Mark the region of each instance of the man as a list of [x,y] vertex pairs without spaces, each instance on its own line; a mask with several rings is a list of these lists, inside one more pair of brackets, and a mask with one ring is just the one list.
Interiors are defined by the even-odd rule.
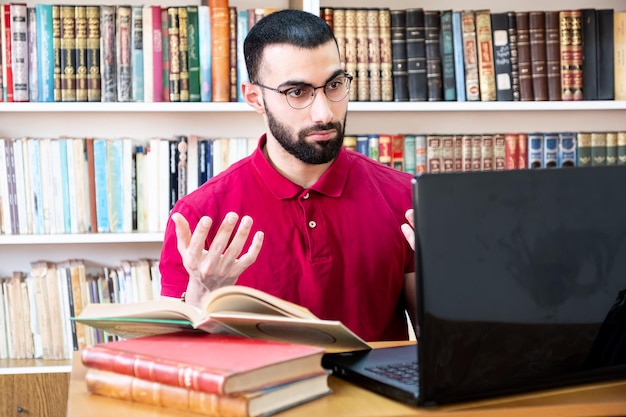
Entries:
[[413,252],[401,230],[406,211],[411,205],[411,175],[393,169],[342,147],[351,77],[344,72],[335,38],[329,26],[316,15],[296,10],[283,10],[271,14],[254,25],[245,40],[244,51],[250,82],[241,86],[244,98],[264,119],[266,130],[253,154],[232,166],[177,202],[167,226],[160,262],[163,296],[180,297],[183,293],[187,302],[198,304],[204,294],[224,285],[235,284],[251,286],[306,307],[320,318],[339,320],[367,341],[403,339],[407,337],[406,311],[415,313]]

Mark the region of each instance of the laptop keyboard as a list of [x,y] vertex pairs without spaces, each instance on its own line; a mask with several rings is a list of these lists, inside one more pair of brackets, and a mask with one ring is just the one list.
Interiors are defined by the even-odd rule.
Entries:
[[367,367],[366,370],[407,385],[416,386],[418,381],[418,365],[417,361],[413,361],[409,362],[402,362],[372,367]]

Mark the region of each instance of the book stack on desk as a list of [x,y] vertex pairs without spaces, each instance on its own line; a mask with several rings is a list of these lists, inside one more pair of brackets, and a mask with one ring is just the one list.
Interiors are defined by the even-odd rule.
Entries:
[[81,361],[88,368],[85,376],[88,392],[98,395],[212,416],[249,417],[272,414],[331,393],[327,381],[328,375],[321,365],[321,359],[324,349],[320,347],[226,335],[194,332],[177,332],[98,344],[84,349],[81,354]]

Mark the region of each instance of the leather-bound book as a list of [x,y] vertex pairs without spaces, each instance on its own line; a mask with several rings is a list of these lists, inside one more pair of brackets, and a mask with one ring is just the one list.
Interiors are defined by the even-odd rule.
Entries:
[[443,97],[441,49],[440,36],[441,28],[440,11],[436,10],[424,10],[425,34],[426,66],[428,101],[441,101]]
[[189,87],[189,46],[188,23],[187,6],[178,7],[179,33],[179,54],[180,76],[180,102],[189,102],[189,96],[190,92]]
[[494,101],[497,99],[496,95],[495,72],[495,66],[493,52],[493,42],[491,24],[490,10],[479,10],[475,11],[477,42],[479,46],[478,53],[479,86],[480,86],[481,101]]
[[534,101],[534,96],[532,74],[531,47],[530,43],[529,20],[529,11],[516,12],[517,38],[517,45],[519,68],[520,96],[520,101]]
[[582,35],[583,94],[584,100],[597,100],[598,96],[598,79],[597,68],[598,70],[597,53],[599,44],[597,39],[598,29],[596,18],[596,9],[581,9]]
[[598,30],[597,37],[598,42],[597,53],[597,74],[598,78],[597,82],[598,94],[598,100],[614,100],[614,9],[598,9],[596,12],[596,21]]
[[75,15],[75,6],[71,5],[60,5],[61,31],[61,101],[66,102],[72,102],[76,101],[76,46]]
[[529,14],[529,37],[531,56],[531,76],[533,85],[534,101],[548,101],[547,66],[546,48],[545,25],[545,11],[531,11]]
[[237,8],[231,5],[229,8],[229,72],[230,94],[230,101],[234,102],[238,101],[238,81],[237,68],[238,64],[237,59]]
[[559,12],[560,26],[560,44],[561,78],[562,100],[565,101],[572,101],[573,99],[572,81],[573,75],[571,67],[572,55],[572,51],[571,10],[564,10]]
[[461,17],[463,48],[464,57],[465,75],[466,97],[467,101],[480,101],[480,90],[478,72],[478,50],[476,34],[475,16],[473,11],[469,10],[464,10]]
[[457,97],[456,90],[455,65],[454,56],[455,55],[453,39],[452,14],[452,10],[443,10],[441,13],[441,49],[442,71],[443,93],[443,99],[446,101],[456,101]]
[[498,101],[513,101],[513,88],[512,77],[511,52],[508,27],[509,25],[508,13],[492,13],[491,17],[491,21],[493,36],[493,45],[496,81],[496,96]]
[[357,49],[357,68],[356,77],[353,83],[357,91],[357,101],[369,101],[370,97],[369,72],[369,60],[367,20],[367,9],[360,8],[356,10],[356,27]]
[[424,16],[424,11],[420,8],[412,8],[406,10],[406,45],[409,101],[426,101],[428,96],[427,91],[426,56]]
[[346,41],[345,34],[345,23],[346,9],[344,8],[338,7],[332,9],[333,32],[337,41],[339,51],[342,62],[346,62],[345,45]]
[[393,94],[392,57],[391,34],[390,24],[391,26],[390,8],[381,8],[379,12],[380,45],[380,60],[381,82],[381,97],[382,101],[387,102],[393,101]]
[[572,77],[571,82],[573,94],[573,100],[578,101],[583,100],[583,80],[582,75],[583,71],[582,64],[582,25],[581,10],[573,10],[570,12],[571,20],[571,51],[572,51],[570,64],[570,68],[572,71]]
[[513,98],[514,101],[520,101],[520,89],[519,70],[518,47],[518,42],[516,18],[515,12],[510,11],[507,12],[508,24],[508,29],[510,49],[511,73],[511,78]]
[[548,94],[548,100],[553,101],[561,101],[561,73],[560,50],[560,20],[558,11],[545,11],[545,21],[546,55]]
[[[347,8],[345,9],[335,9],[333,15],[336,16],[335,35],[337,38],[337,33],[343,33],[344,41],[344,60],[346,72],[356,77],[357,71],[357,49],[356,26],[356,9],[352,8]],[[356,101],[358,97],[358,92],[355,84],[349,91],[349,99],[352,101]]]
[[180,102],[180,75],[181,71],[180,60],[180,40],[179,35],[180,35],[178,7],[174,6],[167,7],[168,17],[168,26],[169,64],[169,102]]
[[391,23],[390,29],[391,33],[392,57],[392,68],[394,101],[409,101],[407,59],[406,24],[405,10],[395,9],[390,11]]
[[217,102],[228,102],[230,99],[230,51],[229,38],[230,34],[229,23],[229,4],[228,0],[209,0],[212,48],[211,47],[212,70],[212,86],[213,94],[212,101]]
[[101,99],[100,46],[100,6],[86,5],[87,29],[87,55],[86,59],[87,65],[87,73],[88,101],[93,102],[99,102]]
[[369,101],[382,101],[381,84],[381,62],[380,39],[379,16],[379,10],[375,8],[371,8],[367,10],[366,20],[367,36],[369,87]]

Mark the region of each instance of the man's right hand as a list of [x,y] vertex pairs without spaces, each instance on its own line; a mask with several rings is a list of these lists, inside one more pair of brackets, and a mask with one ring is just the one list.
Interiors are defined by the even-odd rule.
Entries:
[[255,262],[263,244],[264,232],[257,231],[247,252],[240,254],[250,233],[253,221],[249,216],[243,216],[232,240],[229,244],[239,217],[235,212],[229,212],[225,217],[208,249],[204,249],[205,242],[213,222],[212,218],[205,216],[200,219],[192,234],[188,222],[181,213],[172,213],[172,219],[176,226],[177,248],[182,258],[183,264],[189,275],[189,281],[185,297],[187,302],[199,306],[202,298],[205,294],[217,288],[235,283],[242,272]]

